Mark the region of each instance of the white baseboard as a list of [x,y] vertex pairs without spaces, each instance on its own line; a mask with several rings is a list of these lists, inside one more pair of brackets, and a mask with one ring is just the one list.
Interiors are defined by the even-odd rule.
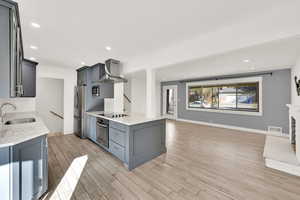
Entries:
[[229,125],[219,124],[206,122],[200,121],[190,120],[179,118],[178,118],[175,120],[190,123],[191,123],[203,125],[215,127],[236,130],[247,132],[258,133],[260,134],[271,135],[283,137],[289,137],[288,134],[276,134],[269,132],[265,130],[254,129],[241,127]]
[[267,167],[282,171],[283,171],[290,174],[298,176],[300,176],[300,166],[294,165],[289,164],[274,160],[269,159],[265,159],[265,164]]

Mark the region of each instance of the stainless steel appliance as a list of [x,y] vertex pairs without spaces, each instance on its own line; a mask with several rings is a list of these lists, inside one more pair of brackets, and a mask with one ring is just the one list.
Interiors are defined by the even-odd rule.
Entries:
[[120,118],[128,116],[127,114],[121,113],[110,113],[108,114],[101,114],[99,115],[103,116],[110,118]]
[[85,96],[86,90],[86,86],[84,85],[80,85],[82,86],[77,86],[75,87],[74,96],[74,133],[81,138],[85,138],[86,122],[85,116],[86,106],[86,94]]
[[104,74],[100,79],[99,82],[126,82],[128,81],[124,78],[120,76],[120,61],[112,59],[109,59],[105,61]]
[[109,148],[109,121],[105,119],[101,119],[99,118],[97,119],[96,128],[96,139],[97,143],[106,147]]

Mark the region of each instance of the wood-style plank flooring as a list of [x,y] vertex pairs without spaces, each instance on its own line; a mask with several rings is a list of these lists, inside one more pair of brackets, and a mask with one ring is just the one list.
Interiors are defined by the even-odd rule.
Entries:
[[300,178],[265,167],[262,156],[265,137],[264,135],[250,133],[179,122],[167,121],[167,153],[137,168],[130,172],[126,170],[122,163],[90,141],[80,139],[74,135],[54,136],[49,138],[49,192],[45,199],[56,200],[74,199],[79,200],[114,200],[125,199],[134,200],[138,199],[153,200],[168,199],[177,200],[190,200],[194,199],[209,200],[219,199],[258,200],[300,200]]

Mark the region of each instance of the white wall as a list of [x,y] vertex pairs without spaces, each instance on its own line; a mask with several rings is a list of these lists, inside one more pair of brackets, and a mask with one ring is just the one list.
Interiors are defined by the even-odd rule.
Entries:
[[300,96],[297,95],[295,81],[294,82],[294,77],[297,76],[299,81],[300,77],[300,56],[296,64],[292,69],[291,85],[292,85],[291,89],[293,90],[291,91],[292,97],[292,104],[296,105],[300,105]]
[[76,70],[74,69],[63,68],[51,66],[39,65],[37,68],[37,78],[42,78],[40,77],[49,78],[54,78],[63,79],[64,81],[64,134],[68,134],[73,133],[73,124],[74,122],[73,118],[74,110],[74,88],[76,85],[77,78],[76,74]]
[[129,98],[131,100],[130,109],[128,109],[128,105],[125,104],[125,110],[127,106],[127,111],[132,112],[130,113],[146,114],[146,72],[144,71],[140,71],[135,73],[129,74],[126,75],[126,79],[128,79],[128,81],[125,85],[125,90],[124,88],[125,93]]
[[146,112],[146,80],[138,77],[136,78],[132,78],[131,81],[131,102],[132,100],[131,107],[131,111],[132,113],[136,113],[145,114]]
[[[131,101],[131,79],[129,77],[125,77],[128,81],[128,82],[124,84],[124,93]],[[125,112],[130,113],[131,111],[131,103],[129,102],[124,98],[123,101],[124,99],[124,106]]]
[[62,116],[64,112],[63,108],[64,98],[64,81],[63,79],[43,78],[37,78],[37,82],[36,103],[36,111],[38,114],[42,119],[52,134],[53,133],[62,133],[63,131],[63,123],[65,121],[49,112],[52,111]]

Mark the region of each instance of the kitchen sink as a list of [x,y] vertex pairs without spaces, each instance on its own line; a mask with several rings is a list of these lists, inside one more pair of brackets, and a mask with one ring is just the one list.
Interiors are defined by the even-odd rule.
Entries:
[[22,118],[20,119],[16,119],[10,120],[5,122],[5,125],[22,124],[27,123],[31,123],[36,122],[36,119],[34,118]]

